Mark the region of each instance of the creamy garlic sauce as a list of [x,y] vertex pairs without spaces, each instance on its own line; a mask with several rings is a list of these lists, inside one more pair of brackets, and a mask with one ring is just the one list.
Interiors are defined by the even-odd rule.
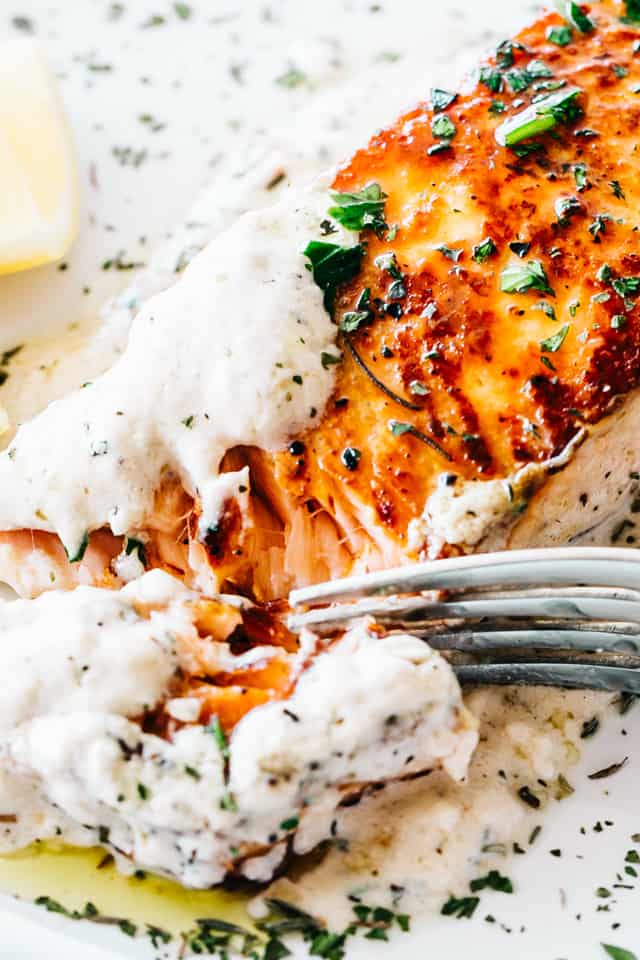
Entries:
[[[0,416],[1,442],[9,441],[16,426],[56,398],[109,369],[125,349],[131,321],[142,301],[168,286],[196,252],[247,209],[272,203],[276,195],[340,160],[402,107],[423,98],[431,82],[450,88],[459,71],[453,54],[467,45],[465,64],[476,60],[480,30],[494,22],[500,33],[482,37],[481,44],[502,38],[508,18],[489,17],[480,5],[473,46],[462,19],[446,30],[435,29],[433,4],[412,5],[412,17],[424,17],[408,31],[377,27],[375,17],[363,12],[351,53],[343,57],[337,84],[325,97],[303,88],[290,94],[292,107],[281,111],[289,119],[277,130],[259,101],[252,93],[267,82],[250,74],[246,86],[210,84],[252,120],[239,136],[240,148],[221,161],[211,185],[171,240],[106,312],[102,328],[89,336],[75,332],[64,340],[28,344],[12,363],[11,375],[0,395],[11,422]],[[321,865],[276,883],[272,891],[323,915],[337,927],[351,914],[344,895],[365,892],[370,901],[390,902],[390,882],[403,889],[403,905],[439,905],[450,891],[464,891],[469,877],[504,862],[501,847],[527,835],[543,818],[515,797],[517,786],[544,776],[553,785],[562,772],[567,775],[577,756],[577,730],[581,720],[604,707],[604,698],[586,693],[486,690],[466,698],[469,708],[481,720],[481,742],[471,766],[469,785],[454,786],[438,773],[410,784],[397,784],[338,813],[338,839]],[[35,716],[22,720],[14,744],[27,766],[8,788],[12,804],[27,814],[22,841],[15,826],[2,825],[6,847],[46,834],[61,817],[48,808],[42,775],[74,805],[78,800],[77,784],[67,783],[73,769],[93,791],[86,800],[92,817],[103,812],[100,769],[89,769],[78,755],[66,756],[70,741],[49,760],[29,733],[31,723],[39,723],[45,738],[51,733]],[[138,625],[131,610],[127,629],[137,631],[154,664],[147,694],[150,699],[173,663],[172,646],[154,637],[147,620]],[[40,687],[48,710],[59,711],[55,675],[50,680],[37,665],[22,664],[14,650],[12,663],[31,674],[24,683]],[[305,64],[318,88],[335,83],[335,78],[316,70],[319,58],[300,45],[292,26],[288,47],[293,60]],[[81,729],[69,735],[73,742],[109,748],[107,715],[92,704],[95,740],[83,742]],[[404,56],[400,63],[365,69],[357,54],[371,50],[370,58],[399,45]],[[253,33],[236,28],[232,21],[226,49],[231,60],[243,59],[234,30],[251,51]],[[98,704],[119,697],[120,724],[125,723],[137,692],[118,692],[107,688]],[[130,802],[126,817],[119,816],[117,827],[131,839],[143,819],[135,802]],[[98,831],[79,829],[71,817],[65,821],[65,837],[77,843],[95,842]],[[61,680],[77,702],[83,695],[72,669]],[[215,106],[210,115],[231,139],[235,134],[228,115],[219,120]],[[69,649],[86,654],[86,641],[70,632]],[[100,663],[109,646],[91,639],[92,656]],[[148,377],[149,340],[136,376]],[[203,756],[215,780],[220,771],[203,746]],[[70,541],[82,534],[81,525],[70,523],[66,536]],[[52,716],[58,729],[72,721],[61,712]],[[50,607],[56,623],[67,623],[60,607]],[[323,18],[323,35],[336,20],[336,12]],[[180,432],[172,423],[172,444],[182,447]],[[543,806],[554,801],[553,786],[541,796]],[[127,610],[122,591],[111,610]],[[286,35],[288,13],[278,12]],[[52,642],[49,628],[40,655]],[[278,172],[286,173],[280,184],[271,185]],[[43,450],[51,454],[49,438],[44,436]],[[167,811],[153,808],[161,822]],[[0,646],[0,663],[10,654]],[[184,703],[174,706],[179,713],[190,708]],[[151,858],[159,855],[142,843]],[[53,647],[65,642],[67,629]],[[106,190],[111,199],[122,191]],[[183,748],[198,751],[199,743]],[[416,48],[406,55],[405,44]],[[497,771],[507,772],[506,783]]]
[[437,488],[427,501],[422,516],[410,521],[408,533],[409,548],[418,553],[422,552],[428,542],[429,555],[436,558],[446,544],[458,545],[469,551],[481,545],[484,550],[499,549],[503,546],[505,534],[528,505],[528,501],[552,471],[560,469],[570,462],[576,450],[585,441],[587,430],[580,430],[560,454],[540,463],[529,463],[508,477],[487,481],[464,481],[456,474],[444,473],[439,476]]
[[[268,880],[287,852],[287,839],[295,833],[294,850],[304,854],[330,835],[335,812],[344,796],[370,782],[415,774],[441,765],[455,779],[464,778],[477,738],[475,722],[464,706],[452,669],[422,641],[406,635],[380,638],[363,621],[323,653],[313,635],[304,635],[298,655],[291,655],[293,675],[300,674],[294,694],[284,702],[273,702],[250,711],[233,729],[228,748],[228,766],[218,738],[204,725],[181,727],[170,741],[142,731],[136,718],[164,702],[196,631],[192,621],[195,595],[167,574],[154,570],[118,592],[88,587],[69,593],[50,593],[34,601],[17,601],[0,608],[0,670],[9,680],[0,708],[0,849],[7,851],[51,838],[81,845],[103,844],[126,871],[141,867],[178,879],[187,886],[205,888],[222,881],[234,860],[244,858],[240,871],[252,879]],[[171,701],[171,709],[188,722],[199,718],[189,697]],[[264,646],[251,653],[264,659],[283,653]],[[247,658],[227,655],[238,670]]]
[[[78,555],[87,532],[108,524],[117,535],[143,528],[153,509],[154,495],[164,472],[173,471],[202,506],[201,534],[216,523],[224,500],[248,492],[248,469],[218,478],[220,462],[228,449],[241,444],[277,449],[320,417],[334,386],[335,366],[323,361],[326,355],[340,357],[335,344],[336,329],[322,304],[322,294],[306,269],[302,252],[309,241],[321,237],[320,224],[330,203],[325,183],[312,191],[292,193],[277,206],[246,215],[195,258],[175,285],[149,301],[137,316],[123,357],[97,381],[49,406],[41,415],[21,427],[8,451],[0,459],[0,529],[38,528],[59,534],[71,558]],[[331,242],[355,244],[357,236],[337,229]],[[42,457],[50,437],[57,438]]]

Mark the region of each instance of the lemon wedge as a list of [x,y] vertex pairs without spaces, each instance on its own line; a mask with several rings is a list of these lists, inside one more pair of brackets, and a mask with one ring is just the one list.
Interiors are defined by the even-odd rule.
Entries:
[[36,42],[27,38],[15,38],[0,45],[0,196],[0,274],[20,271],[59,259],[65,255],[74,239],[77,228],[78,192],[75,156],[70,134],[54,78]]

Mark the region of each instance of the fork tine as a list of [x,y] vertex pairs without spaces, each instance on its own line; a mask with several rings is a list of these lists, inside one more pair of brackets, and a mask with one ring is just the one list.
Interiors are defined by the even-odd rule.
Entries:
[[358,617],[371,616],[382,624],[411,628],[433,621],[514,617],[539,619],[546,618],[577,620],[587,619],[609,621],[640,622],[640,593],[610,589],[596,590],[575,588],[571,590],[550,588],[546,591],[522,591],[515,595],[485,593],[467,598],[436,601],[421,596],[389,597],[381,599],[365,599],[332,607],[314,608],[303,613],[294,613],[288,617],[288,627],[296,632],[305,627],[313,627],[321,630],[330,629]]
[[569,651],[588,651],[640,655],[640,628],[633,632],[614,632],[605,624],[583,629],[564,629],[539,627],[535,624],[520,629],[480,630],[438,633],[431,629],[425,631],[411,630],[414,636],[427,638],[431,647],[439,650],[475,652],[508,648],[517,648],[529,651],[541,648]]
[[542,585],[572,585],[579,584],[595,586],[614,585],[623,588],[637,589],[640,585],[640,552],[622,548],[551,548],[472,555],[422,563],[321,584],[292,591],[289,599],[292,607],[365,596],[418,592],[424,590],[461,589],[535,584]]
[[480,685],[494,684],[503,685],[534,685],[627,692],[640,696],[640,670],[633,668],[601,664],[542,662],[528,663],[517,663],[467,664],[453,667],[461,684]]

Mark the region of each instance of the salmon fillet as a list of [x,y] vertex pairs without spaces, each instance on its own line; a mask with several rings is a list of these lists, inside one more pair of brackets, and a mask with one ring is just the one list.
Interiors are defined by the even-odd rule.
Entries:
[[[568,4],[569,23],[557,13],[545,14],[490,56],[460,91],[437,90],[379,134],[336,172],[327,206],[325,245],[306,248],[307,265],[337,326],[341,359],[322,356],[336,371],[335,390],[318,422],[277,451],[242,445],[227,450],[222,471],[250,470],[251,489],[243,499],[228,498],[216,523],[202,534],[200,499],[170,470],[158,482],[155,506],[145,525],[144,567],[160,566],[208,589],[231,589],[262,601],[283,596],[293,587],[343,574],[459,552],[580,540],[635,497],[640,478],[640,448],[635,427],[640,376],[640,254],[637,241],[639,190],[635,176],[640,103],[639,27],[618,3]],[[113,564],[127,544],[108,533],[106,516],[103,529],[90,531],[88,552],[68,563],[54,531],[9,530],[0,537],[0,574],[26,596],[54,586],[121,583]],[[350,269],[331,273],[344,248],[331,242],[336,225],[348,221],[360,232]]]

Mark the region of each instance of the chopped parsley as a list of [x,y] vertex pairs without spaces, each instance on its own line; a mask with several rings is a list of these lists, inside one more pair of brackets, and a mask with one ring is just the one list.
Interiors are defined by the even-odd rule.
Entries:
[[620,182],[617,180],[612,180],[609,184],[615,197],[618,199],[625,200],[626,198],[624,191],[621,186]]
[[547,32],[547,39],[558,46],[564,47],[570,44],[573,38],[573,34],[571,28],[565,24],[566,25],[550,27]]
[[480,69],[479,76],[479,82],[486,86],[492,92],[497,93],[501,91],[503,87],[503,81],[502,74],[500,71],[489,66],[485,66]]
[[129,556],[136,552],[140,562],[144,565],[146,560],[145,549],[143,542],[136,538],[127,536],[125,539],[125,548],[124,546],[125,555]]
[[441,113],[434,117],[431,125],[431,129],[433,136],[443,141],[450,143],[456,133],[456,129],[455,125],[448,115]]
[[638,960],[636,954],[626,949],[609,944],[601,943],[601,945],[611,960]]
[[598,730],[600,726],[600,722],[597,716],[595,716],[590,719],[583,722],[580,735],[580,739],[586,739],[594,735]]
[[354,311],[348,311],[344,313],[339,323],[339,327],[342,332],[349,333],[355,332],[364,324],[368,323],[373,315],[368,310]]
[[588,231],[591,235],[595,243],[601,243],[601,235],[605,233],[607,221],[612,219],[610,215],[606,214],[597,214],[594,218],[588,229]]
[[207,729],[207,732],[212,734],[215,740],[221,755],[225,761],[229,761],[229,748],[226,736],[221,726],[218,716],[214,714]]
[[[230,754],[228,740],[216,714],[211,719],[207,732],[212,734],[217,745],[224,764],[224,782],[228,785],[229,777],[229,762]],[[232,793],[228,790],[221,798],[219,804],[220,808],[228,812],[237,812],[237,807],[236,802]]]
[[296,815],[286,819],[281,822],[280,827],[283,831],[287,831],[295,829],[299,823],[299,819]]
[[441,908],[441,914],[447,916],[454,916],[459,919],[462,918],[470,919],[473,915],[480,902],[480,898],[476,896],[457,898],[451,896]]
[[431,437],[421,431],[409,423],[395,420],[389,420],[389,426],[390,432],[397,437],[409,434],[420,440],[442,455],[446,460],[451,461],[452,457]]
[[543,352],[554,353],[558,351],[562,346],[566,338],[570,328],[570,324],[566,324],[555,334],[550,337],[545,339],[540,342],[540,347]]
[[558,222],[562,226],[566,226],[570,221],[573,216],[584,211],[581,202],[576,197],[570,196],[558,198],[555,203],[555,210]]
[[456,263],[458,262],[463,253],[462,248],[452,248],[445,244],[441,244],[436,247],[437,251],[443,254],[448,259]]
[[495,135],[497,142],[503,146],[512,147],[523,141],[551,130],[559,123],[568,125],[576,121],[582,114],[582,108],[577,101],[582,92],[578,87],[572,87],[555,93],[538,101],[520,113],[508,119],[497,128]]
[[587,173],[587,169],[586,165],[582,163],[579,163],[574,165],[573,169],[576,185],[579,192],[581,192],[587,188],[588,184]]
[[338,286],[356,276],[360,269],[364,250],[361,244],[347,247],[323,241],[311,241],[302,253],[308,260],[307,268],[312,274],[314,282],[324,293],[324,305],[327,312],[332,313],[336,291]]
[[74,563],[81,562],[86,552],[89,542],[89,534],[87,530],[83,535],[83,536],[74,553],[70,554],[65,545],[65,552],[70,563]]
[[393,279],[402,281],[403,277],[394,252],[386,252],[376,257],[374,261],[375,266],[379,269],[388,272]]
[[533,309],[540,310],[547,316],[554,321],[557,320],[556,312],[552,304],[551,304],[546,301],[541,301],[534,305]]
[[381,189],[378,183],[372,182],[359,191],[352,193],[331,193],[334,204],[328,211],[328,215],[347,229],[353,231],[362,231],[366,229],[371,229],[379,236],[388,226],[384,218],[384,209],[387,196]]
[[331,366],[339,364],[342,360],[342,355],[336,355],[323,351],[320,356],[321,362],[323,369],[327,369]]
[[640,292],[640,277],[619,277],[614,279],[613,279],[611,284],[616,293],[620,296],[624,298],[637,296]]
[[497,247],[492,238],[487,238],[479,244],[473,247],[472,256],[474,261],[480,263],[484,262],[497,252]]
[[277,77],[275,82],[279,85],[288,89],[293,89],[298,87],[305,83],[307,79],[306,73],[295,67],[291,67],[281,75]]
[[432,88],[430,98],[433,109],[437,112],[441,112],[445,110],[455,102],[458,98],[458,94],[454,92],[450,92],[439,88]]
[[537,260],[531,260],[521,264],[514,263],[500,273],[500,290],[509,293],[526,293],[530,291],[538,291],[555,297],[555,293],[549,284],[547,275],[541,262]]
[[631,24],[640,23],[640,0],[625,0],[626,14],[625,16],[621,18],[623,23]]
[[591,33],[595,28],[595,24],[583,11],[580,5],[572,0],[556,0],[556,5],[559,11],[571,25],[575,27],[579,32],[586,34]]
[[488,888],[502,893],[512,894],[514,890],[512,882],[509,878],[502,875],[496,870],[491,870],[485,876],[474,879],[470,883],[470,888],[472,892],[477,892]]

